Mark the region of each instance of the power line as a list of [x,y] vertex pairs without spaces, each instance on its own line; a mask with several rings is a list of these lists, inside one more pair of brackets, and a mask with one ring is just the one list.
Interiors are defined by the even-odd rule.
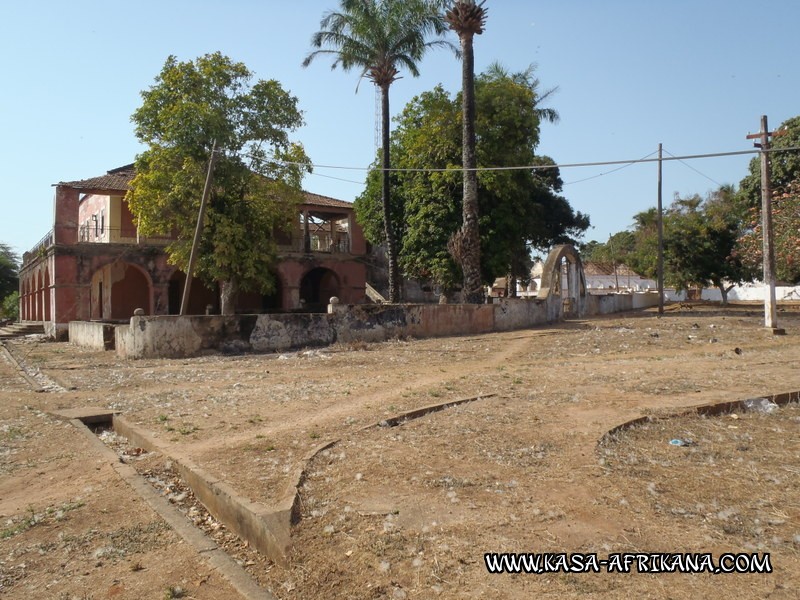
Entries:
[[[574,184],[580,183],[601,177],[607,175],[611,174],[631,166],[636,163],[628,163],[619,167],[606,172],[595,175],[582,179],[563,183],[564,186]],[[655,151],[646,155],[638,160],[643,160],[651,156],[657,152]]]
[[[557,168],[572,168],[602,166],[625,165],[625,166],[662,161],[680,161],[753,154],[758,154],[760,150],[746,150],[677,156],[672,156],[665,158],[648,158],[624,160],[575,163],[567,163],[548,165],[534,165],[495,167],[478,167],[470,170],[479,171],[543,170]],[[360,171],[381,171],[386,170],[392,172],[463,172],[463,167],[435,168],[395,168],[383,169],[379,167],[355,167],[335,165],[315,164],[293,162],[260,158],[258,159],[288,166],[299,166],[309,168]],[[767,152],[774,153],[800,150],[800,147],[792,147],[788,148],[770,148]]]
[[[683,160],[678,159],[683,165],[715,184],[720,187],[724,184],[722,184],[695,168]],[[663,150],[672,157],[676,157],[672,153],[665,149]]]
[[314,176],[321,177],[338,181],[362,185],[364,184],[364,181],[358,181],[346,179],[318,173],[312,172],[308,175]]

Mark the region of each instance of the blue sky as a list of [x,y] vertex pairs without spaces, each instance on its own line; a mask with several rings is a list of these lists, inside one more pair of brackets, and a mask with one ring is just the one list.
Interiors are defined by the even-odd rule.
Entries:
[[[367,82],[355,94],[358,74],[332,70],[323,56],[305,70],[300,66],[324,12],[335,6],[334,0],[230,0],[224,3],[201,0],[143,0],[133,3],[114,0],[4,1],[0,7],[0,67],[4,91],[0,96],[0,170],[3,182],[0,240],[21,253],[34,245],[52,226],[53,183],[96,176],[130,162],[141,149],[129,119],[170,53],[185,61],[217,50],[247,65],[260,78],[276,78],[299,99],[307,125],[295,134],[315,164],[362,168],[370,164],[375,148],[375,96]],[[753,144],[744,136],[758,130],[760,115],[767,114],[772,128],[800,113],[800,76],[795,42],[800,13],[798,0],[675,0],[660,3],[637,0],[578,1],[490,0],[486,32],[475,39],[476,71],[497,60],[510,70],[521,70],[536,62],[543,88],[559,86],[549,105],[561,112],[560,123],[543,125],[539,152],[564,163],[637,159],[653,153],[662,142],[667,156],[748,150]],[[656,204],[656,164],[646,162],[611,173],[613,166],[563,169],[564,194],[576,209],[589,214],[593,224],[585,239],[601,239],[630,225],[633,214]],[[737,183],[747,173],[748,156],[664,163],[664,197],[667,204],[674,194],[706,193],[722,183]],[[422,61],[420,78],[404,77],[392,87],[392,111],[394,115],[415,95],[440,83],[455,93],[460,85],[460,67],[451,54],[439,50]],[[319,168],[303,182],[306,190],[351,201],[363,190],[364,170]]]

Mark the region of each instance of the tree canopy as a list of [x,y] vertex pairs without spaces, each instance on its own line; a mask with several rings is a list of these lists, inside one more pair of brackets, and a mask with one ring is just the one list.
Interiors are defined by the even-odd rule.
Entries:
[[[770,172],[773,195],[773,239],[776,263],[776,276],[779,281],[794,284],[800,282],[800,150],[786,150],[788,151],[770,153]],[[741,181],[738,194],[739,211],[743,209],[744,231],[737,246],[737,256],[759,277],[763,267],[763,240],[761,224],[761,189],[760,158],[754,158],[749,164],[749,174]],[[770,146],[777,150],[800,147],[800,115],[786,121],[777,129],[784,134],[773,137]]]
[[[398,170],[392,174],[395,193],[390,209],[403,225],[395,230],[399,240],[401,266],[406,276],[432,280],[447,290],[458,288],[462,273],[447,248],[448,241],[461,224],[461,99],[438,87],[413,99],[396,119],[397,126],[392,138],[392,150]],[[589,225],[588,217],[574,212],[567,200],[558,194],[562,186],[557,167],[539,170],[479,171],[478,196],[480,220],[482,280],[487,283],[510,273],[522,274],[527,268],[530,247],[544,248],[556,243],[574,241]],[[535,155],[542,115],[537,105],[541,96],[533,69],[511,74],[496,65],[476,78],[476,158],[479,167],[534,165],[553,165],[552,159]],[[375,219],[378,202],[377,176],[373,173],[368,178],[366,191],[356,200],[356,212],[368,238],[374,243],[383,241]]]
[[[666,284],[681,290],[696,286],[712,285],[720,289],[724,303],[731,286],[752,277],[752,271],[736,251],[737,241],[742,231],[742,222],[733,186],[722,186],[703,198],[698,195],[676,198],[664,212],[663,222],[664,242],[664,276]],[[652,208],[635,215],[633,229],[613,234],[606,243],[591,242],[583,248],[585,260],[617,265],[623,263],[641,275],[655,279],[657,275],[658,248],[657,239],[657,208]]]
[[143,103],[132,115],[138,139],[149,147],[136,160],[136,175],[126,199],[143,236],[177,233],[177,240],[168,246],[171,263],[186,269],[213,142],[218,148],[196,275],[208,283],[223,282],[223,312],[230,312],[238,289],[269,293],[274,288],[273,269],[277,251],[274,232],[289,229],[301,198],[301,179],[308,160],[301,146],[290,141],[289,134],[304,123],[296,101],[275,79],[252,82],[253,75],[244,65],[216,52],[184,63],[170,55],[152,87],[142,92]]
[[4,299],[10,294],[18,290],[19,285],[18,272],[18,267],[19,261],[18,257],[13,251],[10,246],[4,243],[0,242],[0,300]]
[[[790,284],[800,283],[800,177],[784,187],[781,191],[773,195],[773,241],[775,250],[776,268],[775,274],[778,281]],[[758,207],[751,207],[745,222],[746,231],[738,240],[736,252],[744,264],[759,277],[763,267],[763,235],[761,221],[761,212]]]
[[680,290],[693,286],[704,286],[710,284],[720,289],[724,305],[727,301],[727,293],[733,285],[751,277],[752,273],[743,263],[735,251],[737,240],[741,232],[741,220],[734,209],[733,187],[723,186],[703,199],[696,195],[685,199],[676,198],[665,217],[665,279]]
[[[724,185],[702,198],[696,195],[676,199],[664,214],[665,264],[665,282],[680,289],[690,286],[714,285],[720,289],[724,300],[731,284],[760,277],[762,270],[761,189],[760,157],[750,161],[748,174],[741,181],[737,189],[730,185]],[[776,129],[783,133],[772,138],[771,148],[782,151],[770,153],[770,170],[773,193],[773,235],[776,258],[776,276],[779,281],[791,284],[800,283],[800,152],[791,148],[800,147],[800,117],[793,117]],[[625,263],[640,274],[653,279],[656,275],[657,252],[656,209],[652,208],[635,215],[632,229],[612,235],[608,243],[590,242],[583,247],[585,258],[591,261]]]
[[340,66],[346,71],[355,69],[375,84],[381,90],[381,125],[382,137],[381,160],[381,212],[389,270],[389,300],[397,303],[400,299],[399,272],[391,202],[391,161],[389,88],[399,77],[400,69],[405,69],[415,77],[419,75],[418,64],[429,48],[452,45],[441,37],[447,29],[440,10],[445,0],[340,0],[339,10],[327,12],[321,20],[321,29],[313,35],[311,43],[314,49],[302,63],[306,67],[319,55],[331,55],[333,59],[332,68]]
[[[771,152],[769,156],[771,179],[771,186],[775,196],[778,197],[790,191],[792,184],[800,179],[800,151]],[[761,187],[760,156],[751,160],[749,164],[749,173],[740,181],[737,199],[746,207],[761,207]],[[782,123],[776,130],[782,134],[771,138],[770,147],[777,150],[800,147],[800,116],[796,116]]]

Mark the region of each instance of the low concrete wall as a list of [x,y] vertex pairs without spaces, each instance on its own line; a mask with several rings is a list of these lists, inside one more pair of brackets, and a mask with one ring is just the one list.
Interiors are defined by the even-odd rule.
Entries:
[[[760,283],[748,283],[733,287],[728,293],[728,301],[735,302],[764,302],[765,294],[765,286]],[[800,300],[800,286],[776,286],[776,298],[777,302],[786,301],[796,301]],[[704,288],[701,292],[701,300],[708,301],[720,302],[722,298],[719,288]],[[674,290],[667,290],[666,295],[669,300],[678,301],[685,301],[687,297],[687,291],[678,292]]]
[[69,323],[68,328],[68,341],[73,344],[83,347],[90,348],[96,350],[113,350],[115,347],[115,326],[107,323],[95,322],[74,321]]
[[634,310],[648,308],[658,306],[659,302],[659,295],[657,291],[649,291],[645,292],[634,292],[632,295],[632,307]]
[[[115,344],[118,355],[128,358],[178,358],[210,352],[270,352],[356,341],[375,342],[405,336],[422,338],[473,334],[520,329],[559,321],[562,317],[562,299],[556,295],[545,299],[503,299],[499,303],[486,305],[331,305],[329,314],[298,314],[211,316],[139,316],[131,318],[130,325],[116,327]],[[631,294],[589,295],[582,302],[581,316],[603,315],[657,305],[658,294]]]

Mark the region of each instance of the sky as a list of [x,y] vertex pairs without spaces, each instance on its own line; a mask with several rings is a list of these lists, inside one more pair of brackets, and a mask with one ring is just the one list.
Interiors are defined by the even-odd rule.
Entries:
[[[297,98],[307,124],[292,135],[318,167],[303,181],[306,190],[352,202],[362,191],[367,167],[374,157],[376,109],[373,86],[364,81],[357,91],[358,73],[331,69],[328,57],[319,57],[307,69],[301,66],[324,12],[336,7],[336,0],[227,0],[140,0],[134,3],[115,0],[0,0],[0,173],[5,188],[0,198],[0,239],[20,255],[31,248],[52,228],[54,183],[90,178],[132,162],[144,148],[137,142],[130,118],[170,54],[185,62],[216,50],[247,65],[257,78],[276,79]],[[561,164],[632,160],[654,155],[661,142],[665,157],[753,150],[746,134],[759,131],[761,115],[767,115],[771,130],[800,113],[800,76],[796,48],[800,3],[796,0],[672,0],[666,3],[637,0],[487,0],[488,16],[485,33],[474,40],[476,73],[497,61],[511,71],[520,71],[535,63],[542,89],[559,88],[546,104],[561,113],[558,124],[543,123],[539,151]],[[563,194],[576,210],[589,214],[592,224],[584,240],[601,240],[632,225],[633,215],[657,204],[657,163],[562,168]],[[676,195],[705,194],[723,184],[737,184],[746,175],[751,155],[663,163],[663,194],[665,205]],[[416,95],[439,84],[455,94],[461,87],[461,69],[453,54],[439,49],[422,60],[419,79],[407,73],[391,87],[391,108],[394,116]]]

